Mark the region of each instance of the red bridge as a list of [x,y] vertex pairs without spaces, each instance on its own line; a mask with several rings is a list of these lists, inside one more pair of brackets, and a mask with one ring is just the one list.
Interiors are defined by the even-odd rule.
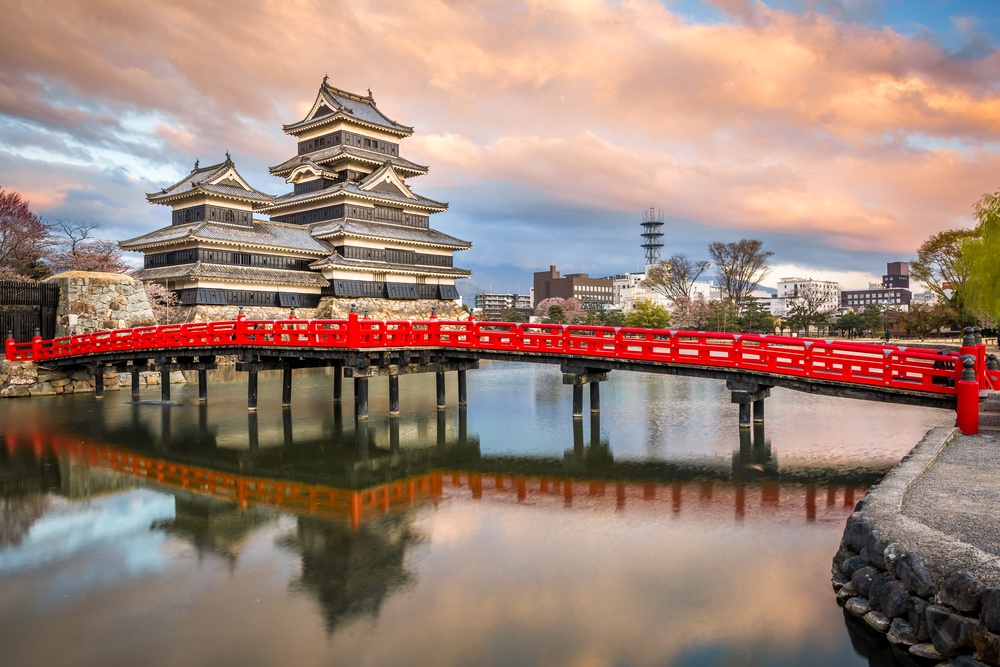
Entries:
[[[372,320],[353,314],[342,320],[247,320],[241,315],[238,320],[154,326],[105,331],[23,343],[6,340],[6,358],[11,361],[32,361],[49,368],[89,368],[94,376],[97,396],[102,396],[104,372],[133,372],[133,392],[137,394],[139,371],[199,370],[201,398],[207,397],[205,374],[219,355],[237,355],[237,369],[248,373],[248,407],[257,408],[257,371],[279,369],[285,372],[283,404],[290,403],[292,368],[343,365],[343,373],[335,373],[334,399],[340,400],[342,374],[355,379],[355,414],[367,418],[367,379],[386,374],[390,383],[390,413],[398,412],[398,375],[415,372],[437,372],[438,405],[444,407],[444,372],[458,371],[459,404],[466,402],[465,371],[477,367],[479,359],[498,359],[561,365],[565,383],[574,386],[574,416],[582,415],[582,386],[591,384],[591,411],[599,410],[599,384],[612,369],[724,379],[740,409],[740,426],[749,426],[752,405],[754,419],[763,420],[763,400],[775,385],[812,393],[956,409],[958,426],[965,434],[977,432],[980,391],[994,388],[1000,372],[987,369],[985,349],[968,328],[960,351],[952,353],[877,344],[765,335],[574,325],[446,321],[433,318],[423,321]],[[169,382],[162,382],[163,400],[169,400]]]

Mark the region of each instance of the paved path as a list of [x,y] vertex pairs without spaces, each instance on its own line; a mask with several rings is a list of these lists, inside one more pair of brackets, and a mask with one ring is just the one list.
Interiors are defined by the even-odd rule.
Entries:
[[924,439],[868,496],[865,513],[872,517],[885,542],[900,542],[905,550],[918,553],[932,572],[937,583],[957,571],[970,570],[987,586],[1000,586],[1000,431],[984,431],[978,436],[965,436],[951,427],[931,430]]

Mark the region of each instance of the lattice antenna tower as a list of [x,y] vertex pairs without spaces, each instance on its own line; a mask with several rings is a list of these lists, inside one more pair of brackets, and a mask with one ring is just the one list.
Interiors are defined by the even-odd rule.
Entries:
[[664,224],[663,214],[661,210],[658,214],[652,207],[643,213],[643,220],[641,224],[643,231],[641,235],[644,241],[642,245],[644,252],[646,266],[656,264],[660,262],[660,250],[664,245],[662,241],[663,234],[661,230]]

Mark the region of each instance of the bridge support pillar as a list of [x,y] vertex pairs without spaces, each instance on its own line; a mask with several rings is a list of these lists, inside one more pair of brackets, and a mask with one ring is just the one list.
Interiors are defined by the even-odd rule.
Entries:
[[161,365],[160,371],[161,393],[161,400],[168,403],[171,399],[170,378],[170,368],[166,365]]
[[248,373],[248,411],[253,412],[257,410],[258,398],[258,370],[250,370]]
[[444,371],[435,371],[436,379],[437,410],[443,410],[446,406],[446,398],[445,375]]
[[292,383],[292,370],[291,366],[285,366],[282,370],[283,375],[282,386],[282,407],[288,407],[291,405]]
[[764,401],[770,394],[770,386],[763,386],[755,383],[732,380],[728,380],[726,384],[731,393],[731,402],[739,405],[739,427],[749,429],[755,421],[763,424],[764,416]]
[[467,398],[467,374],[466,370],[462,369],[457,371],[458,381],[457,379],[458,391],[458,406],[466,406],[468,401]]
[[199,393],[199,402],[206,402],[208,397],[207,369],[198,369]]
[[95,392],[95,398],[99,399],[103,399],[104,395],[104,376],[103,374],[104,370],[102,366],[99,366],[92,370],[94,380]]
[[390,375],[388,378],[388,388],[389,416],[399,416],[399,375]]
[[140,371],[138,366],[133,366],[131,372],[131,393],[132,397],[139,397],[140,393]]
[[[574,419],[578,419],[582,418],[583,408],[583,384],[574,384],[572,387],[572,415]],[[582,425],[581,427],[581,440],[582,438]]]
[[573,419],[582,418],[583,412],[583,385],[590,384],[590,408],[592,413],[600,412],[600,394],[599,383],[607,380],[611,371],[607,369],[573,366],[564,363],[561,367],[563,375],[563,385],[573,385]]
[[336,364],[334,367],[334,378],[333,399],[335,403],[339,403],[342,399],[343,391],[343,364]]
[[368,418],[368,377],[354,377],[355,403],[355,419],[361,421],[366,421]]

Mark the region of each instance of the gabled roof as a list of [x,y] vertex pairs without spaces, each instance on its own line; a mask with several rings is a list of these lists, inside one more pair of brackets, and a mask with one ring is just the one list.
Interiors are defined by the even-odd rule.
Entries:
[[376,192],[396,196],[401,195],[411,200],[419,199],[415,195],[394,170],[390,162],[386,161],[381,167],[370,174],[358,183],[359,190],[369,192]]
[[395,193],[382,191],[362,190],[357,183],[349,182],[340,182],[320,190],[306,193],[289,193],[275,198],[273,203],[258,207],[258,211],[274,214],[281,209],[304,202],[348,196],[358,199],[391,204],[405,204],[411,207],[426,210],[431,213],[447,210],[447,204],[439,202],[415,195],[411,198],[399,192]]
[[317,255],[329,253],[332,249],[330,245],[312,235],[309,229],[302,226],[266,221],[254,220],[252,226],[238,225],[209,221],[165,227],[145,235],[119,242],[121,249],[131,251],[141,251],[193,241],[209,242],[220,245],[229,245],[252,246],[285,250]]
[[378,110],[369,89],[367,97],[336,88],[328,84],[325,76],[315,101],[305,118],[299,122],[282,126],[287,134],[297,135],[303,131],[337,120],[350,120],[362,125],[377,128],[404,137],[413,134],[413,128],[400,124],[389,118]]
[[156,193],[147,193],[147,199],[150,203],[169,204],[197,194],[210,195],[258,203],[272,201],[275,196],[264,193],[253,188],[239,175],[231,158],[227,152],[225,162],[201,168],[196,160],[194,170],[182,180]]
[[348,219],[313,224],[310,229],[316,237],[327,239],[338,237],[350,237],[386,240],[461,250],[471,248],[471,243],[443,233],[435,229],[414,227],[378,222],[361,221]]
[[296,182],[302,175],[311,175],[315,177],[324,177],[332,180],[336,178],[336,174],[325,169],[311,160],[305,159],[290,172],[286,177],[286,182]]
[[400,157],[390,157],[380,153],[350,146],[340,145],[325,148],[303,155],[293,157],[278,165],[269,168],[270,173],[275,176],[284,177],[293,169],[308,160],[320,166],[325,166],[337,161],[352,158],[373,165],[381,165],[388,160],[398,171],[410,172],[409,176],[426,174],[429,168]]
[[390,272],[396,274],[446,276],[456,278],[466,278],[471,276],[471,271],[455,267],[443,267],[390,263],[367,260],[358,260],[346,258],[335,253],[323,259],[315,261],[308,266],[313,269],[320,269],[328,267],[369,271]]

